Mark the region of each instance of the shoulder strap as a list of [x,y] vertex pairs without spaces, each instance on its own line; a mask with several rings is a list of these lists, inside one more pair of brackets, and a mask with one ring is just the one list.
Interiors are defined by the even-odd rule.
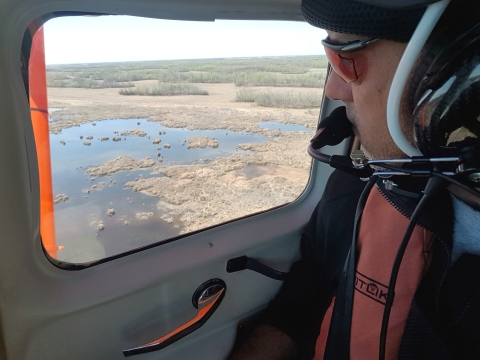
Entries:
[[372,188],[376,182],[377,177],[372,177],[363,191],[358,202],[356,212],[351,246],[343,269],[338,287],[331,321],[328,335],[324,358],[326,360],[348,360],[350,356],[350,338],[354,288],[355,272],[355,248],[358,235],[360,220],[368,197]]

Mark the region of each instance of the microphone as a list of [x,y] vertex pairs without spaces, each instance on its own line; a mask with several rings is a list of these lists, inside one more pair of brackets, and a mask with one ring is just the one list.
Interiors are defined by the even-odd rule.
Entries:
[[333,110],[330,115],[323,119],[319,124],[318,129],[307,150],[310,156],[317,160],[327,164],[334,168],[344,171],[352,175],[357,176],[363,179],[368,179],[373,174],[373,170],[366,162],[364,157],[352,156],[354,157],[335,155],[331,156],[323,153],[317,150],[325,146],[332,146],[337,145],[347,138],[353,135],[352,126],[346,114],[346,108],[343,106]]
[[346,114],[346,109],[343,105],[342,107],[338,107],[332,111],[330,115],[325,118],[320,122],[315,135],[310,142],[313,148],[316,149],[327,145],[332,146],[337,145],[346,138],[352,136],[353,132],[351,124]]

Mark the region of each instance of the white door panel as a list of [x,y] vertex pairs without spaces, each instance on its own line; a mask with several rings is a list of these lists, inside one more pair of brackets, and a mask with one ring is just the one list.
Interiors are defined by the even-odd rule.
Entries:
[[[76,271],[59,270],[46,261],[43,276],[37,278],[36,285],[26,278],[21,315],[31,329],[28,335],[13,332],[19,342],[13,358],[51,359],[72,358],[123,358],[122,351],[128,348],[144,344],[168,333],[194,317],[197,311],[193,308],[191,300],[194,291],[204,281],[214,278],[222,278],[227,284],[226,295],[218,309],[203,327],[180,341],[171,349],[186,346],[197,336],[217,343],[217,328],[230,324],[225,331],[234,332],[235,320],[263,307],[275,294],[281,283],[249,270],[228,274],[225,269],[229,258],[245,255],[258,259],[277,269],[286,271],[298,253],[298,242],[304,221],[296,225],[297,220],[307,218],[311,206],[304,206],[309,210],[300,216],[296,213],[303,207],[293,205],[291,211],[288,207],[230,224],[161,246],[87,269]],[[170,349],[165,349],[162,358],[169,358],[167,354],[172,353],[172,359],[178,359],[178,353]],[[18,325],[18,313],[11,322]],[[156,353],[140,356],[156,358]],[[230,342],[225,348],[232,347]]]

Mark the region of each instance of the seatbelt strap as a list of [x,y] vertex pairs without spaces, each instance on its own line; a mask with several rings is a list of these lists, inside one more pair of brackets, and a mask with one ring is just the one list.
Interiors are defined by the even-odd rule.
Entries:
[[324,360],[349,360],[350,356],[350,348],[351,326],[353,306],[354,286],[355,286],[356,242],[360,226],[361,217],[367,200],[371,190],[376,183],[377,177],[375,176],[369,180],[360,197],[357,205],[351,246],[343,269],[340,278],[335,300],[324,356]]

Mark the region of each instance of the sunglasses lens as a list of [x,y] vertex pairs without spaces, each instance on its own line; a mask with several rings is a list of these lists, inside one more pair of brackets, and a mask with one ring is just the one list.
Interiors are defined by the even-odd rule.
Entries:
[[356,73],[354,59],[348,59],[340,57],[339,55],[329,48],[325,46],[325,51],[328,59],[331,65],[334,70],[344,81],[348,82],[352,82],[358,80],[358,77]]

